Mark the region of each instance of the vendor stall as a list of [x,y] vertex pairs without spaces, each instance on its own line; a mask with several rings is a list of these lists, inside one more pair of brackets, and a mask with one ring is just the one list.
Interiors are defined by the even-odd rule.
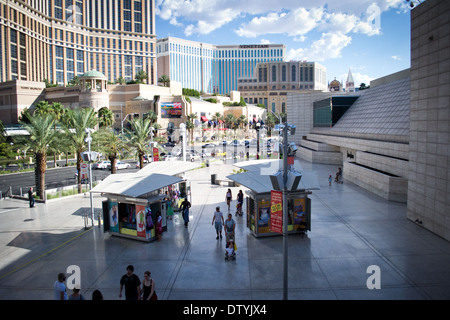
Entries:
[[[161,214],[163,231],[167,231],[167,201],[169,196],[164,192],[178,188],[181,184],[185,186],[189,184],[185,179],[180,176],[186,171],[197,167],[189,163],[181,162],[175,167],[172,162],[171,171],[167,165],[158,165],[159,161],[146,166],[146,170],[143,169],[135,173],[117,174],[111,174],[95,187],[91,192],[96,193],[100,193],[108,199],[103,202],[104,231],[109,232],[113,235],[144,241],[151,241],[156,239],[155,226],[158,215]],[[171,173],[173,174],[165,174],[160,172]]]
[[[274,211],[274,205],[271,201],[271,192],[273,189],[270,175],[276,173],[280,167],[280,160],[259,160],[253,161],[236,163],[235,166],[248,171],[243,172],[231,175],[226,177],[247,188],[246,196],[247,227],[255,237],[261,237],[281,234],[272,230],[272,215]],[[288,224],[287,233],[290,234],[311,231],[311,199],[307,196],[313,193],[310,191],[314,189],[319,189],[317,180],[314,173],[307,173],[305,178],[299,184],[296,190],[287,191]],[[298,160],[290,169],[299,172],[302,170]]]

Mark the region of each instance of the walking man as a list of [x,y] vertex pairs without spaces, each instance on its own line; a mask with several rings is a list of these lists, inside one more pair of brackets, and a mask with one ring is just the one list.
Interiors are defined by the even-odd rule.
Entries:
[[191,206],[190,202],[185,198],[181,205],[182,214],[184,222],[185,227],[188,227],[189,217],[189,209]]
[[125,296],[126,300],[138,300],[141,295],[141,290],[140,288],[141,282],[138,277],[138,276],[134,274],[134,269],[133,265],[129,265],[127,268],[127,274],[123,275],[120,281],[120,285],[119,298],[123,297],[122,296],[122,292],[124,285],[125,287]]
[[222,227],[224,223],[223,214],[220,210],[220,208],[221,207],[217,206],[213,217],[212,224],[214,224],[216,231],[217,236],[216,239],[222,238]]
[[35,206],[35,201],[34,196],[33,187],[30,187],[29,192],[28,190],[29,204],[30,208],[36,207]]

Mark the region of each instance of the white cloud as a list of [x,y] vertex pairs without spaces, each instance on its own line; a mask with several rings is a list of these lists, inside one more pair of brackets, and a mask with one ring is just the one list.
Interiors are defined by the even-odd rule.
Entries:
[[309,48],[303,49],[304,48],[296,49],[291,49],[287,54],[287,60],[298,60],[319,61],[323,61],[327,59],[340,57],[342,51],[345,47],[351,43],[351,37],[340,33],[331,33],[323,33],[320,39],[313,42]]
[[[162,20],[167,20],[173,25],[183,28],[186,36],[190,36],[198,34],[207,35],[227,25],[231,25],[231,29],[240,37],[251,38],[264,37],[268,35],[285,35],[297,42],[305,42],[306,38],[314,31],[322,34],[321,38],[311,43],[310,47],[298,49],[291,49],[287,55],[291,59],[295,57],[304,57],[304,59],[320,61],[327,59],[339,57],[343,49],[351,43],[351,34],[356,33],[371,36],[381,34],[381,13],[391,8],[404,8],[404,0],[347,0],[330,2],[329,0],[304,0],[300,1],[282,0],[156,0],[156,13]],[[239,24],[235,21],[242,21],[245,17],[245,22]]]
[[402,60],[401,57],[397,56],[398,55],[395,55],[391,56],[392,59],[400,61]]

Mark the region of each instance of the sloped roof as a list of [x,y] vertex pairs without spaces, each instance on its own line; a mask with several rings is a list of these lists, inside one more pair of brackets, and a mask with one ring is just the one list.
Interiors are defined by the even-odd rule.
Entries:
[[106,79],[106,76],[102,73],[94,69],[89,71],[88,71],[84,73],[81,77],[84,78],[102,78]]
[[381,85],[362,91],[360,96],[333,127],[330,131],[331,134],[341,132],[346,133],[409,136],[409,118],[410,96],[410,79],[406,78]]

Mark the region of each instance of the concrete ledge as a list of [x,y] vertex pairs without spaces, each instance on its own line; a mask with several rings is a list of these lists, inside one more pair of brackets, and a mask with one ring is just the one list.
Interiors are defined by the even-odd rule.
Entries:
[[342,165],[342,156],[340,152],[335,152],[317,151],[306,148],[302,146],[301,145],[298,149],[297,154],[300,158],[304,159],[313,163],[327,164],[334,165]]
[[349,181],[369,191],[374,193],[387,200],[392,201],[406,203],[407,201],[407,186],[408,184],[407,179],[384,173],[349,162],[344,162],[343,168],[344,176],[344,181]]

